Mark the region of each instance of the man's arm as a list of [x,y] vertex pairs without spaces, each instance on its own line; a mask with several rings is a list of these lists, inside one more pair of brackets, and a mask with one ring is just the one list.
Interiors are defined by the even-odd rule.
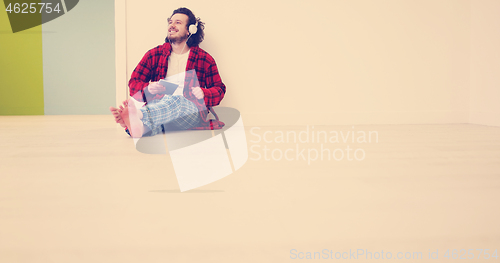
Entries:
[[[131,76],[129,83],[130,92],[130,96],[141,102],[145,102],[154,99],[157,95],[156,89],[151,90],[147,88],[150,84],[150,82],[153,78],[154,69],[158,60],[157,55],[154,49],[147,52],[134,70]],[[158,87],[162,85],[157,84]],[[155,88],[157,87],[153,85]]]
[[226,87],[223,83],[220,76],[214,59],[210,57],[208,63],[209,65],[206,72],[206,88],[202,89],[204,96],[204,102],[207,107],[211,107],[219,105],[224,96],[226,91]]

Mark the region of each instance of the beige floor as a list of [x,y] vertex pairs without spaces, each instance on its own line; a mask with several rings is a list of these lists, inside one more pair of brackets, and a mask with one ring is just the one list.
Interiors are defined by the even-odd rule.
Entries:
[[[500,128],[466,124],[446,125],[314,126],[315,131],[337,132],[357,131],[378,131],[379,139],[370,143],[326,143],[322,147],[362,149],[365,153],[365,160],[317,160],[310,163],[290,153],[291,160],[264,160],[264,145],[277,155],[287,149],[321,150],[321,143],[257,143],[258,137],[267,132],[267,139],[277,139],[279,132],[304,132],[307,127],[271,127],[247,128],[248,145],[253,148],[248,161],[242,168],[226,178],[198,189],[180,193],[169,155],[146,155],[136,151],[131,140],[112,121],[110,116],[46,116],[3,117],[0,122],[0,263],[77,262],[253,262],[338,261],[335,256],[349,257],[345,262],[500,262],[500,259],[488,258],[477,249],[488,249],[489,254],[500,248]],[[372,252],[372,258],[347,256],[349,252]],[[306,256],[309,251],[317,260],[301,260],[292,258]],[[423,259],[395,259],[398,255],[419,257]],[[438,253],[438,259],[429,259],[429,251]],[[374,259],[383,252],[385,258],[391,253],[391,259]],[[324,252],[320,256],[334,259],[320,260],[316,252]],[[444,257],[450,248],[450,260]]]

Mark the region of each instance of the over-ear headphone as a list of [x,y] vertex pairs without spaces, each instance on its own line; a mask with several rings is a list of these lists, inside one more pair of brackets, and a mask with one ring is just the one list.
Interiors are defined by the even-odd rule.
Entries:
[[197,30],[198,22],[196,18],[196,22],[195,24],[191,24],[188,29],[188,30],[191,35],[196,34],[198,29]]

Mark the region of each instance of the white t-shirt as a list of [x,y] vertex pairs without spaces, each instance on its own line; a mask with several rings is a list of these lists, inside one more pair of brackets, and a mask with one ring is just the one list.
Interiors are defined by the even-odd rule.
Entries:
[[168,67],[167,74],[165,80],[169,82],[174,83],[179,85],[178,87],[172,95],[174,96],[177,95],[183,96],[183,90],[184,86],[185,74],[188,59],[190,51],[183,54],[177,54],[172,51],[168,59]]

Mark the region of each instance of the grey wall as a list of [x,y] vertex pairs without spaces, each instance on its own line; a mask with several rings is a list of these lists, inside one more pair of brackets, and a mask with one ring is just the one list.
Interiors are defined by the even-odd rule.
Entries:
[[81,0],[75,7],[63,16],[42,25],[43,37],[43,72],[45,115],[78,115],[109,114],[108,107],[115,104],[115,78],[114,1],[108,0]]

